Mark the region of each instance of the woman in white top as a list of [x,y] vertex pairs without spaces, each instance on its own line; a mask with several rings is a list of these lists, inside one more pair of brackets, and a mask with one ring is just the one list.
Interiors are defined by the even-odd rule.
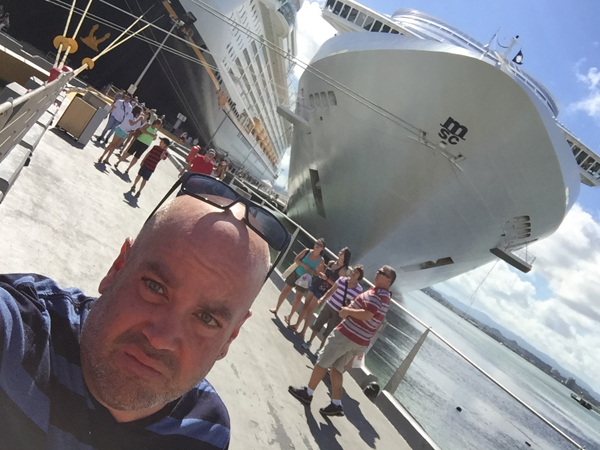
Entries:
[[143,123],[143,118],[141,114],[142,110],[138,105],[132,111],[132,112],[126,115],[122,123],[116,127],[113,139],[107,147],[97,162],[101,163],[104,157],[104,163],[107,163],[114,150],[120,146],[130,132],[140,127]]

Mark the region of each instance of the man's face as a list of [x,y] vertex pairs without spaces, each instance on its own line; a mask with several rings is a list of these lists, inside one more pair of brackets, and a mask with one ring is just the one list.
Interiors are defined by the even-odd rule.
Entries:
[[210,152],[206,153],[206,159],[209,161],[213,160],[215,156],[215,154]]
[[93,307],[85,323],[81,340],[82,366],[86,383],[93,395],[105,406],[120,411],[136,411],[163,406],[187,392],[208,373],[216,360],[222,358],[247,317],[252,302],[261,288],[268,264],[268,251],[265,243],[255,234],[231,211],[220,211],[196,199],[185,196],[175,200],[186,207],[178,209],[176,217],[161,229],[153,230],[150,238],[137,243],[138,248],[127,256],[120,256],[126,265],[121,269],[113,267],[101,285],[102,295]]
[[132,98],[131,97],[130,95],[126,95],[124,96],[124,100],[126,103],[130,103]]
[[388,289],[391,285],[392,281],[392,277],[387,268],[383,267],[378,270],[374,280],[375,287],[379,288]]

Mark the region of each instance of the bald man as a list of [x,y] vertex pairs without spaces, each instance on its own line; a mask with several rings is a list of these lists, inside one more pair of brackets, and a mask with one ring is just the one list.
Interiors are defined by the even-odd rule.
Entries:
[[216,361],[224,357],[243,324],[251,316],[250,307],[261,288],[268,270],[269,258],[267,243],[243,222],[244,205],[236,204],[227,210],[221,210],[189,196],[181,196],[161,208],[144,226],[136,239],[127,238],[119,254],[99,286],[100,298],[90,298],[77,289],[60,289],[53,280],[34,274],[0,276],[0,448],[21,449],[168,449],[224,449],[229,447],[229,418],[225,406],[211,385],[204,379]]

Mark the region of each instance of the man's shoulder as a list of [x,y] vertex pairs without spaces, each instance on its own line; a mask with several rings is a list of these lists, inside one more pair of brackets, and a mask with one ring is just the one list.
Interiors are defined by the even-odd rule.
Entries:
[[228,447],[230,439],[230,421],[226,406],[211,384],[205,379],[181,397],[170,414],[161,420],[148,427],[149,430],[162,435],[180,435],[210,444],[217,449],[224,449]]
[[80,323],[81,313],[91,305],[95,299],[85,296],[79,289],[73,288],[62,289],[53,279],[37,274],[2,274],[0,278],[0,300],[4,305],[10,302],[18,304],[22,317],[28,312],[42,315],[46,311],[75,323]]

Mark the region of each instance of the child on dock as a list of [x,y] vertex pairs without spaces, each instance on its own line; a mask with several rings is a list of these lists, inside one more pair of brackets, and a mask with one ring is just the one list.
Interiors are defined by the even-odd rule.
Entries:
[[155,170],[158,163],[162,160],[166,159],[168,155],[167,149],[171,142],[166,138],[161,138],[159,145],[154,146],[142,161],[140,169],[131,190],[132,194],[136,192],[136,186],[141,177],[143,178],[139,190],[135,195],[135,197],[139,197],[145,185]]

